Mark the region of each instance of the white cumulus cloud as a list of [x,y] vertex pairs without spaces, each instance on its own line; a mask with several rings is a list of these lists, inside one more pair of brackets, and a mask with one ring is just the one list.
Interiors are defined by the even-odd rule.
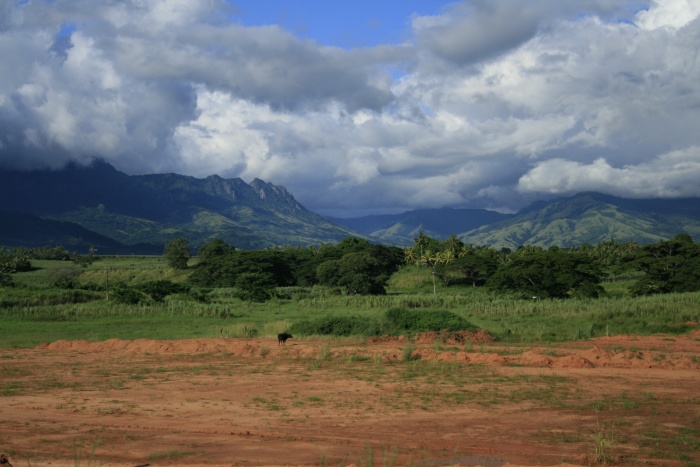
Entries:
[[354,215],[441,206],[482,207],[512,212],[539,197],[593,190],[629,197],[697,196],[700,137],[700,0],[465,0],[448,3],[433,15],[408,17],[405,43],[344,50],[299,37],[279,26],[249,27],[236,20],[236,8],[224,0],[126,0],[118,2],[79,0],[31,0],[0,3],[0,165],[18,167],[59,166],[69,160],[87,161],[99,156],[127,173],[176,172],[201,177],[216,174],[226,177],[259,178],[286,186],[306,207],[332,215]]

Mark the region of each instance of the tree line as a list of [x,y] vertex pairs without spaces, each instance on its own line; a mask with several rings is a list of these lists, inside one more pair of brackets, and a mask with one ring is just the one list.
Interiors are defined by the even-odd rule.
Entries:
[[[680,234],[670,240],[642,246],[634,242],[617,243],[613,239],[594,245],[586,244],[571,248],[524,246],[514,251],[483,246],[466,245],[454,235],[441,242],[420,232],[415,238],[412,246],[403,248],[375,245],[364,240],[350,237],[335,245],[305,248],[277,248],[255,251],[240,251],[220,240],[214,240],[202,246],[198,252],[198,262],[190,276],[192,284],[208,287],[236,287],[245,298],[259,301],[269,297],[274,287],[323,285],[342,289],[347,294],[384,294],[387,280],[393,272],[406,265],[429,268],[435,281],[442,281],[445,286],[457,285],[486,286],[496,291],[515,294],[529,298],[597,298],[605,293],[600,283],[607,276],[632,272],[637,279],[630,291],[636,295],[700,290],[700,247],[688,234]],[[166,259],[175,267],[186,267],[189,255],[185,239],[176,239],[165,248]]]
[[[514,251],[483,246],[466,245],[455,236],[440,241],[421,232],[414,239],[413,245],[402,248],[375,244],[351,236],[337,244],[308,247],[278,247],[261,250],[240,250],[220,239],[215,239],[201,246],[196,252],[197,260],[190,267],[191,251],[186,239],[178,238],[171,241],[164,247],[164,258],[172,268],[191,270],[187,284],[175,286],[167,281],[158,281],[136,287],[123,287],[116,289],[130,302],[145,293],[158,300],[169,294],[204,288],[231,287],[242,300],[265,301],[272,297],[278,287],[322,285],[349,295],[385,294],[388,278],[401,267],[412,266],[429,269],[434,282],[441,281],[444,286],[487,287],[495,291],[537,299],[578,297],[595,298],[605,294],[600,284],[605,277],[629,273],[635,278],[631,291],[635,295],[700,291],[700,247],[688,234],[680,234],[669,240],[641,246],[634,242],[617,243],[613,239],[594,245],[586,244],[571,248],[524,246]],[[99,258],[71,253],[60,247],[34,249],[0,249],[0,285],[11,286],[13,273],[31,270],[31,259],[52,259],[70,261],[84,265]]]
[[[270,298],[275,287],[322,285],[342,289],[347,295],[386,294],[385,285],[389,278],[403,263],[402,248],[373,244],[363,239],[349,237],[335,245],[324,245],[306,248],[300,247],[276,248],[261,250],[239,250],[219,239],[213,240],[198,248],[197,261],[189,277],[190,284],[202,287],[235,287],[240,297],[245,300],[262,301]],[[166,260],[172,267],[185,268],[190,257],[185,239],[175,239],[166,246],[164,253]]]

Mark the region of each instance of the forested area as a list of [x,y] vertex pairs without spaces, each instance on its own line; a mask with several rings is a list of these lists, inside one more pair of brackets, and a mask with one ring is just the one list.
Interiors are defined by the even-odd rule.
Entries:
[[[384,295],[390,276],[403,266],[412,265],[430,269],[434,283],[447,287],[457,286],[486,287],[494,291],[526,298],[597,298],[605,293],[600,284],[604,279],[619,277],[634,278],[630,291],[632,295],[700,291],[700,246],[684,233],[669,240],[641,246],[634,242],[618,243],[612,239],[595,245],[585,244],[575,248],[524,246],[514,251],[465,244],[453,235],[442,242],[420,232],[411,247],[402,248],[373,244],[365,240],[349,237],[337,244],[314,247],[279,247],[262,250],[241,250],[217,238],[200,247],[193,258],[186,239],[174,239],[164,248],[164,258],[172,268],[188,271],[187,283],[177,284],[162,280],[131,286],[113,284],[115,299],[134,304],[146,295],[158,302],[171,293],[190,292],[201,297],[203,290],[215,288],[234,288],[239,299],[260,302],[273,298],[276,288],[324,286],[346,295]],[[84,266],[100,258],[72,253],[61,247],[47,248],[0,250],[0,285],[13,286],[12,273],[31,270],[33,259],[61,260]],[[55,279],[58,285],[76,288],[67,269]],[[92,289],[101,287],[93,284]]]

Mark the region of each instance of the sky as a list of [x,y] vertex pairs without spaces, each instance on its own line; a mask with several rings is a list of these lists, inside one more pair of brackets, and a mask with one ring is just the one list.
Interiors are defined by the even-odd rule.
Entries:
[[0,166],[23,169],[58,168],[73,160],[85,165],[100,157],[127,174],[176,173],[202,178],[215,174],[225,178],[259,179],[286,187],[302,205],[320,214],[347,217],[444,207],[481,208],[513,213],[537,200],[595,191],[628,198],[700,197],[700,0],[239,0],[0,0]]

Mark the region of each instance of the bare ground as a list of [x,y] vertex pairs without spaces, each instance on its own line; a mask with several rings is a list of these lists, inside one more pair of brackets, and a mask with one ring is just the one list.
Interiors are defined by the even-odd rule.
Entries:
[[0,450],[14,466],[71,465],[131,466],[144,465],[486,465],[590,465],[607,461],[619,465],[700,466],[700,330],[685,336],[621,336],[554,345],[506,345],[490,341],[489,335],[422,335],[414,340],[391,338],[334,341],[293,339],[281,347],[274,338],[161,341],[59,341],[31,349],[0,349]]

